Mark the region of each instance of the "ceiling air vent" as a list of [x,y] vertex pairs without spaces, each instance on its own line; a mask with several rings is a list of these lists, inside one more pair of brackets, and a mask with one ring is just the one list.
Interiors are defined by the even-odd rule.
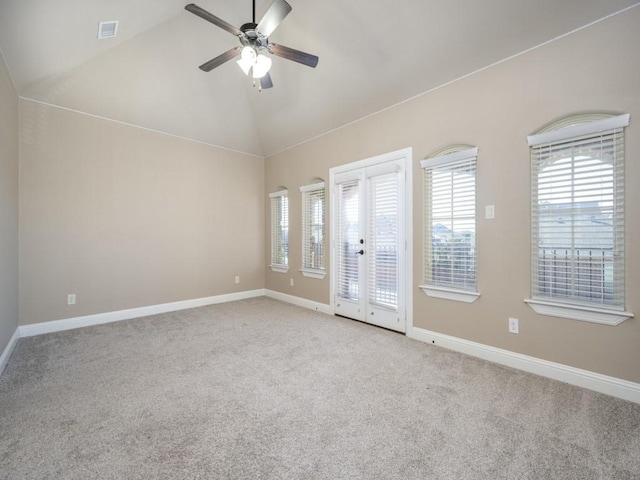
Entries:
[[98,35],[98,39],[102,39],[115,37],[117,35],[118,25],[118,21],[107,21],[99,23]]

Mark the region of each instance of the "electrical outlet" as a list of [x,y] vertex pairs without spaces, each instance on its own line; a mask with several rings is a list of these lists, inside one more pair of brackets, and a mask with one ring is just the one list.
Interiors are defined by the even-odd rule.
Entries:
[[509,329],[509,333],[518,334],[519,334],[519,320],[516,318],[509,318],[508,329]]
[[290,278],[290,286],[292,286],[293,288],[294,284],[294,279],[292,278]]
[[76,294],[69,294],[67,299],[67,303],[68,305],[72,305],[76,304]]
[[235,276],[235,284],[239,284],[240,282],[240,276]]

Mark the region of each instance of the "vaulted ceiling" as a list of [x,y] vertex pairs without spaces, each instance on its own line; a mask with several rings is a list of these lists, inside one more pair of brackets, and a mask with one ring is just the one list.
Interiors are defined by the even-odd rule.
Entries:
[[[267,156],[351,122],[548,41],[631,6],[640,4],[635,0],[380,0],[288,0],[293,10],[269,39],[274,42],[315,54],[321,58],[316,69],[275,57],[271,71],[274,88],[260,92],[232,60],[206,74],[197,66],[240,43],[232,35],[184,10],[188,0],[0,0],[0,47],[19,96],[259,156]],[[195,0],[196,4],[236,26],[251,21],[252,5],[250,0]],[[96,39],[99,21],[119,20],[118,37],[104,40]],[[257,20],[266,11],[272,0],[256,0]]]

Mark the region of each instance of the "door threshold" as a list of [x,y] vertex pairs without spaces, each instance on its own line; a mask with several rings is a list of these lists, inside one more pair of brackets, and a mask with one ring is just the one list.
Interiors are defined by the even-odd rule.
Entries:
[[382,329],[386,331],[406,336],[406,332],[404,332],[385,327],[367,322],[363,320],[360,320],[342,315],[338,314],[334,314],[334,316],[342,318],[360,323],[368,326],[377,328]]

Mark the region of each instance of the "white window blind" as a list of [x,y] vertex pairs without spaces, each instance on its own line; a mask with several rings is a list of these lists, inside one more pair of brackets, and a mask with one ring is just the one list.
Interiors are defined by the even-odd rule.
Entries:
[[325,196],[325,187],[324,182],[314,184],[305,186],[300,188],[302,196],[302,270],[310,272],[317,271],[323,273],[325,268],[324,249]]
[[288,234],[289,226],[288,203],[288,190],[283,190],[270,194],[271,204],[271,267],[275,269],[288,269]]
[[399,227],[399,176],[397,171],[389,173],[373,176],[368,179],[369,185],[369,207],[367,255],[368,269],[368,300],[370,304],[394,310],[398,309],[398,249]]
[[[624,128],[630,118],[626,115],[591,122],[581,125],[555,130],[529,138],[531,149],[532,183],[532,298],[570,304],[610,308],[624,310]],[[599,125],[607,129],[599,132]]]
[[477,147],[451,152],[437,157],[424,160],[421,165],[424,169],[425,204],[424,273],[426,285],[476,292],[476,171]]

